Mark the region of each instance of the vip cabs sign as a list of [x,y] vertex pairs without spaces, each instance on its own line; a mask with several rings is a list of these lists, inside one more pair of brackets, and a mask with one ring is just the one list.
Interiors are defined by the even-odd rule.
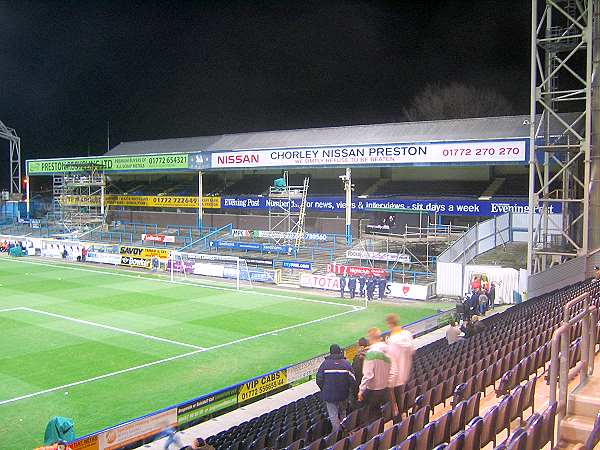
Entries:
[[238,390],[238,403],[244,402],[282,387],[288,384],[287,375],[287,371],[284,369],[247,382],[241,385]]

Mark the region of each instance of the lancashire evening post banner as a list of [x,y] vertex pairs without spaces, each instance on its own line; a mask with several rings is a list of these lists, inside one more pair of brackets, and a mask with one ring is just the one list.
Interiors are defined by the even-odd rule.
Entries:
[[211,153],[211,168],[219,168],[277,167],[294,166],[380,165],[413,165],[476,164],[521,163],[526,161],[527,145],[526,140],[506,140],[502,141],[482,141],[447,143],[420,143],[347,146],[248,150]]

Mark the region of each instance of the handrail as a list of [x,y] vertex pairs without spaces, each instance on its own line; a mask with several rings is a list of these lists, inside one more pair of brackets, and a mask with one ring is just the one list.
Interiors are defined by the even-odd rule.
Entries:
[[185,246],[178,249],[178,251],[182,251],[194,245],[203,240],[205,241],[205,248],[206,246],[206,240],[211,237],[216,235],[226,230],[227,230],[231,231],[232,227],[232,223],[225,225],[210,232],[204,236],[201,237],[191,242]]
[[[549,404],[557,403],[558,431],[560,427],[561,420],[566,415],[568,408],[569,381],[579,375],[578,387],[585,383],[594,370],[594,360],[597,331],[598,311],[595,305],[590,305],[590,292],[585,292],[565,304],[563,308],[563,323],[554,331],[551,343],[551,354],[549,376],[550,391],[549,396]],[[580,321],[582,325],[580,359],[571,370],[570,366],[571,331]],[[575,315],[571,316],[572,307],[583,302],[583,309]]]

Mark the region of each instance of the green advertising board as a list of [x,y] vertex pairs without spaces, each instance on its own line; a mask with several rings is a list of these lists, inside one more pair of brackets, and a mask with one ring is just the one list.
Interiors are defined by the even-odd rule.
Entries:
[[215,413],[237,405],[237,389],[233,389],[217,393],[179,406],[177,413],[177,421],[179,426],[192,422],[198,422],[203,418],[211,415]]
[[67,172],[74,172],[81,171],[86,163],[101,166],[103,171],[108,172],[113,172],[120,171],[129,172],[155,170],[167,170],[188,169],[188,153],[170,154],[137,155],[127,156],[101,157],[71,158],[52,159],[42,160],[31,160],[27,162],[27,171],[28,175],[40,175]]

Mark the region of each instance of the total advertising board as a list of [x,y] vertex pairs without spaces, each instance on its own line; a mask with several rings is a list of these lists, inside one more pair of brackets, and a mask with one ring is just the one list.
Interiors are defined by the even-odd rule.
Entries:
[[[419,300],[426,300],[428,297],[428,287],[423,285],[400,283],[387,283],[385,293],[386,296],[397,298],[401,298]],[[331,275],[326,276],[306,273],[300,275],[300,286],[304,287],[336,291],[340,291],[340,284],[339,277]]]
[[237,169],[275,167],[344,166],[429,165],[472,164],[484,165],[504,163],[523,163],[527,160],[528,148],[528,139],[502,140],[478,141],[390,143],[376,144],[264,149],[212,152],[209,160],[205,157],[198,160],[192,157],[191,164],[199,164],[204,169],[209,161],[211,169]]

